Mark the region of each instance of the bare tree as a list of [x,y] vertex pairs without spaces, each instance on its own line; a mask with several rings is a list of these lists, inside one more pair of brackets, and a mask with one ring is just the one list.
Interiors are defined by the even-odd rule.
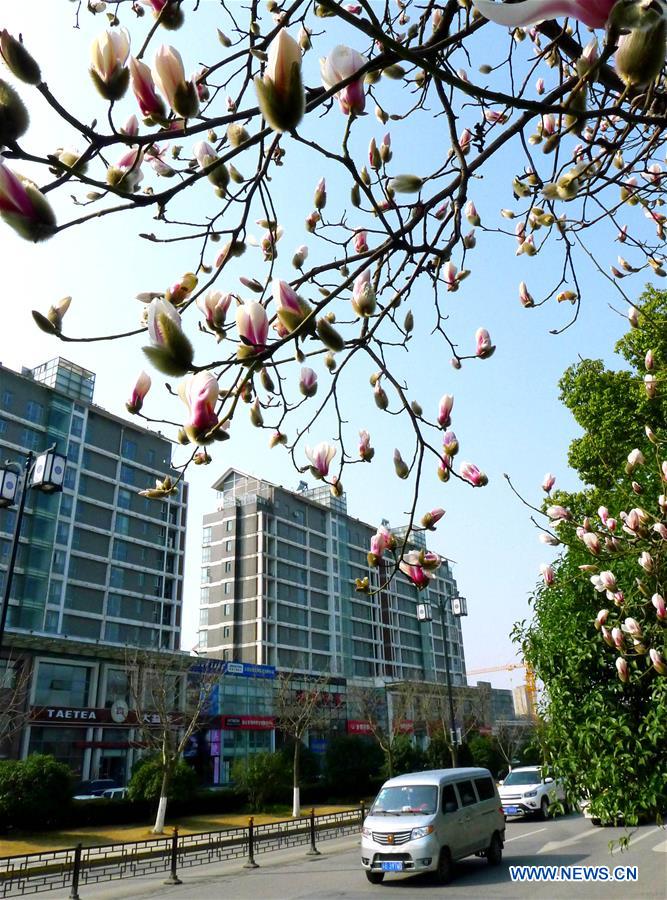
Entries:
[[352,686],[348,694],[348,703],[354,710],[360,721],[364,722],[385,756],[386,766],[389,777],[394,776],[394,755],[396,740],[412,726],[415,710],[415,701],[418,689],[416,683],[404,682],[380,687],[357,685]]
[[[452,738],[452,732],[455,727],[460,733],[462,744],[470,732],[486,722],[488,714],[487,705],[479,689],[460,686],[452,687],[452,702],[454,713],[454,723],[451,719],[449,696],[445,685],[433,683],[422,683],[416,695],[416,708],[418,717],[425,727],[431,739],[438,736],[448,748],[451,755],[452,765],[456,765],[456,746]],[[455,739],[458,743],[458,735],[454,735]]]
[[328,722],[328,714],[322,702],[329,683],[329,676],[323,675],[313,679],[307,679],[293,670],[280,673],[276,679],[274,699],[274,706],[277,728],[293,741],[293,795],[292,816],[296,817],[300,815],[300,761],[302,742],[305,735],[310,729],[323,727]]
[[494,726],[493,731],[499,751],[510,769],[516,760],[517,753],[521,749],[535,729],[534,723],[523,720],[511,721],[500,721]]
[[159,802],[153,832],[157,834],[163,833],[169,792],[174,772],[191,737],[201,723],[207,710],[210,693],[217,679],[217,675],[204,672],[190,672],[175,664],[173,658],[143,651],[133,651],[126,659],[131,706],[136,715],[141,745],[150,753],[156,754],[161,766],[161,785]]
[[10,753],[14,741],[29,720],[30,712],[27,701],[31,677],[30,667],[24,658],[15,658],[11,657],[0,659],[0,756],[4,753]]

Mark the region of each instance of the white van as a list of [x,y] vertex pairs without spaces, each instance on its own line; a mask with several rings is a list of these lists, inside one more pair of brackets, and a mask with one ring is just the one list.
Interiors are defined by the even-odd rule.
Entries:
[[387,873],[398,872],[407,873],[434,872],[440,884],[451,880],[453,861],[474,854],[485,856],[491,865],[501,864],[505,832],[505,820],[495,783],[489,771],[482,768],[458,768],[427,771],[402,775],[389,780],[383,785],[362,826],[361,861],[369,881],[379,885]]

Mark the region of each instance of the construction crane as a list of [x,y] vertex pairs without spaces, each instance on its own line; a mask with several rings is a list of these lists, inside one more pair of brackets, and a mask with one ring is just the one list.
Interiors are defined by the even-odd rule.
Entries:
[[525,663],[510,663],[503,665],[467,670],[467,675],[478,675],[503,671],[511,671],[519,669],[524,669],[526,674],[526,691],[530,714],[535,719],[537,715],[536,692],[536,681],[534,672],[529,665]]

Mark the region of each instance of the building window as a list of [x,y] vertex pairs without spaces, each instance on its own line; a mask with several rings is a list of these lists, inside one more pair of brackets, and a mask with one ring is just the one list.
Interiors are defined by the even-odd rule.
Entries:
[[231,552],[232,548],[232,541],[227,541],[225,545],[225,551],[227,552]]
[[209,568],[205,567],[201,569],[201,584],[205,584],[211,581],[210,572]]
[[5,389],[2,395],[2,400],[3,408],[10,410],[13,406],[14,395],[12,391]]
[[117,513],[116,517],[115,528],[116,532],[123,535],[128,535],[129,533],[130,520],[128,516],[121,513]]
[[156,460],[155,451],[150,447],[146,452],[146,461],[147,465],[151,467],[155,465],[155,458]]
[[62,493],[61,497],[60,506],[60,515],[67,518],[71,517],[73,506],[73,497],[70,495]]
[[225,564],[225,573],[230,573],[232,570],[232,565],[231,561],[226,561]]
[[52,566],[52,571],[56,574],[63,574],[64,572],[66,555],[64,551],[59,550],[55,550],[53,555]]
[[224,585],[224,594],[228,594],[231,593],[231,583],[227,581]]
[[69,523],[65,522],[59,522],[57,526],[56,539],[57,544],[66,545],[68,544],[70,527]]
[[4,419],[0,419],[0,434],[5,434],[7,430],[7,423]]
[[234,525],[234,519],[230,519],[226,521],[225,525],[225,529],[228,533],[229,532],[233,531]]
[[115,587],[122,587],[124,582],[124,570],[121,568],[112,565],[110,575],[110,584]]
[[109,594],[107,601],[107,616],[114,617],[121,617],[121,599],[120,595],[114,594]]
[[200,590],[200,604],[208,604],[210,595],[210,589],[207,587],[201,587]]
[[67,460],[73,463],[78,463],[80,451],[80,444],[78,441],[70,440],[67,453]]
[[230,635],[230,626],[225,626],[223,630],[223,637],[224,639],[228,639]]
[[113,547],[113,559],[121,561],[126,561],[128,557],[128,548],[127,543],[123,541],[115,540]]
[[135,481],[136,471],[132,467],[122,463],[121,467],[120,476],[120,480],[128,484],[134,485]]
[[43,418],[44,408],[42,404],[32,400],[28,402],[26,412],[26,418],[30,421],[36,423],[41,423]]
[[201,630],[198,634],[198,641],[199,647],[204,648],[208,647],[208,636],[207,631]]
[[71,421],[70,434],[75,437],[81,437],[83,433],[83,418],[74,414]]
[[132,460],[136,460],[137,456],[137,442],[126,437],[124,437],[122,443],[122,456],[128,459]]
[[42,438],[40,434],[30,429],[23,429],[21,435],[21,445],[25,448],[35,450],[42,444]]
[[58,761],[68,765],[76,777],[81,778],[83,774],[83,761],[86,751],[82,745],[87,730],[81,728],[57,727],[48,726],[48,727],[33,725],[30,729],[30,737],[29,754],[37,753],[52,756]]
[[200,626],[204,626],[208,625],[208,609],[201,609],[199,613],[199,622]]
[[231,604],[227,603],[225,604],[224,605],[224,615],[228,617],[231,613]]
[[87,666],[40,661],[38,665],[35,698],[35,705],[44,706],[83,707],[88,705],[91,676],[91,668]]
[[202,534],[202,544],[207,544],[211,542],[212,532],[212,527],[204,527]]
[[202,563],[206,563],[210,562],[211,558],[211,546],[204,546],[202,549]]
[[118,497],[117,504],[119,508],[130,509],[131,503],[132,493],[128,490],[124,488],[119,488],[118,493]]
[[74,490],[75,485],[76,481],[76,468],[72,466],[68,465],[66,468],[64,482],[64,487],[70,490]]
[[58,611],[51,610],[47,610],[45,617],[45,622],[44,627],[46,632],[54,634],[58,632],[59,628],[59,615]]

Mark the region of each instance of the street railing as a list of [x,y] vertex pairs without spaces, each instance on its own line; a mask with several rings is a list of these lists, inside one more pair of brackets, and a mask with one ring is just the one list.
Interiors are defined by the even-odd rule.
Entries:
[[363,803],[360,808],[343,812],[315,815],[313,811],[299,818],[257,825],[251,817],[247,826],[183,835],[174,829],[172,835],[159,838],[87,847],[80,845],[67,849],[0,858],[0,898],[24,896],[40,892],[70,889],[70,900],[80,900],[80,891],[85,885],[129,877],[169,873],[165,883],[179,884],[178,871],[194,866],[245,858],[247,867],[256,867],[255,854],[306,844],[310,844],[309,855],[318,854],[316,842],[359,832],[365,813]]

